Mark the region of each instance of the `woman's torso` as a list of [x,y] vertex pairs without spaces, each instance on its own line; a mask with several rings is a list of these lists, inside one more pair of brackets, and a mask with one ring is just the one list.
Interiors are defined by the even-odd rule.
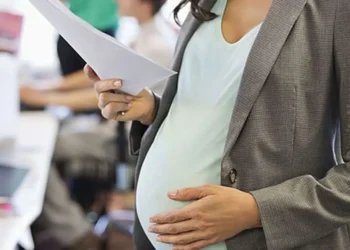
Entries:
[[[260,28],[259,24],[236,43],[230,44],[224,40],[221,30],[221,16],[213,21],[201,26],[194,35],[187,47],[179,79],[178,91],[167,118],[161,127],[155,140],[144,162],[138,184],[137,199],[137,210],[145,232],[147,232],[149,224],[149,218],[153,215],[164,212],[186,205],[186,203],[172,201],[167,198],[167,192],[181,188],[209,184],[220,185],[221,163],[230,120],[247,58]],[[155,240],[155,235],[147,234],[157,250],[171,249],[171,246],[160,243]],[[227,0],[219,0],[212,10],[217,13],[223,13]],[[205,249],[226,250],[224,242]],[[207,43],[202,43],[204,38]]]
[[[339,92],[335,75],[334,52],[334,42],[336,3],[327,1],[311,0],[299,1],[275,1],[261,28],[259,35],[250,54],[250,58],[246,66],[244,79],[233,115],[227,140],[226,152],[221,168],[221,185],[236,188],[247,192],[273,186],[303,175],[311,176],[318,180],[323,178],[336,163],[333,150],[333,141],[339,117],[339,93],[344,99],[348,91]],[[155,138],[169,113],[169,107],[177,90],[177,78],[172,78],[168,83],[156,120],[143,138],[137,170],[137,176],[147,153]],[[332,249],[349,250],[349,235],[346,227],[341,227],[328,235],[309,244],[295,247],[299,250]],[[246,232],[226,241],[229,250],[268,249],[263,229],[247,230]],[[178,70],[182,60],[182,52],[198,23],[189,17],[181,36],[173,69]],[[139,228],[135,228],[138,246],[146,245]],[[235,169],[237,174],[234,183],[230,178],[230,169]],[[297,190],[299,195],[304,190]],[[207,5],[212,1],[204,1]],[[318,230],[310,230],[310,234]]]

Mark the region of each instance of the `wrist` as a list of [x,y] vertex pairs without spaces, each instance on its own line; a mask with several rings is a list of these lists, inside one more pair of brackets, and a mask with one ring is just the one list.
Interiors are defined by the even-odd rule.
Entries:
[[139,120],[143,125],[147,125],[148,126],[152,124],[155,117],[155,108],[152,109],[148,112]]
[[261,221],[259,209],[257,203],[255,199],[252,195],[248,193],[247,195],[248,199],[248,206],[247,213],[248,211],[247,217],[249,220],[247,224],[248,224],[248,229],[259,228],[262,226],[261,223]]
[[145,114],[139,121],[144,125],[148,126],[152,124],[156,116],[158,109],[158,105],[157,98],[158,98],[154,93],[149,90],[148,90],[150,94],[150,102],[151,104],[149,109],[147,113],[146,111]]
[[44,106],[53,106],[57,105],[57,94],[56,96],[53,92],[52,94],[51,91],[47,91],[45,95],[43,95],[42,102]]

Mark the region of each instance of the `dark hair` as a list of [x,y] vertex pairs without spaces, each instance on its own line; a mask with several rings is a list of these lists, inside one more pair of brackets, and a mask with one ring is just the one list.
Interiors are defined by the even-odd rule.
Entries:
[[142,0],[143,2],[147,2],[151,4],[152,6],[152,14],[154,15],[158,13],[164,4],[165,4],[166,0]]
[[179,20],[178,15],[181,9],[187,5],[189,2],[191,5],[191,12],[193,16],[197,19],[201,21],[208,21],[212,20],[217,17],[217,15],[208,10],[206,10],[200,6],[199,5],[200,0],[180,0],[182,1],[178,4],[174,10],[174,16],[175,22],[179,25],[180,25],[180,21]]

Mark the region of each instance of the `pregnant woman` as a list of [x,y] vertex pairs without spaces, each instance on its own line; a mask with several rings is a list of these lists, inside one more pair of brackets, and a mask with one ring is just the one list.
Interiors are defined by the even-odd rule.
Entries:
[[[136,209],[137,215],[134,234],[137,250],[188,250],[195,249],[218,250],[288,249],[311,250],[350,250],[350,239],[348,227],[350,223],[350,42],[350,2],[346,0],[273,0],[183,0],[175,10],[175,16],[186,3],[191,3],[191,12],[183,25],[172,68],[179,74],[170,79],[162,98],[156,96],[144,89],[137,97],[112,92],[122,87],[123,79],[99,80],[90,67],[86,67],[86,73],[96,81],[95,87],[99,97],[99,105],[105,118],[121,121],[134,121],[131,132],[131,147],[134,154],[138,154]],[[340,136],[341,148],[334,143],[336,135]],[[337,150],[342,157],[335,157]]]

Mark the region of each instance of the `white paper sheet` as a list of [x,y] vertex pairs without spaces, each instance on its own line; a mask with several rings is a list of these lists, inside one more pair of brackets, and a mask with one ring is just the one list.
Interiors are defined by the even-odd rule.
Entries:
[[99,31],[72,13],[58,0],[29,0],[38,10],[56,29],[77,52],[95,71],[101,79],[123,79],[123,85],[122,91],[134,95],[138,94],[145,87],[150,86],[163,80],[175,74],[175,72],[160,66],[154,63],[148,59],[138,55],[130,49],[117,41],[113,38]]

